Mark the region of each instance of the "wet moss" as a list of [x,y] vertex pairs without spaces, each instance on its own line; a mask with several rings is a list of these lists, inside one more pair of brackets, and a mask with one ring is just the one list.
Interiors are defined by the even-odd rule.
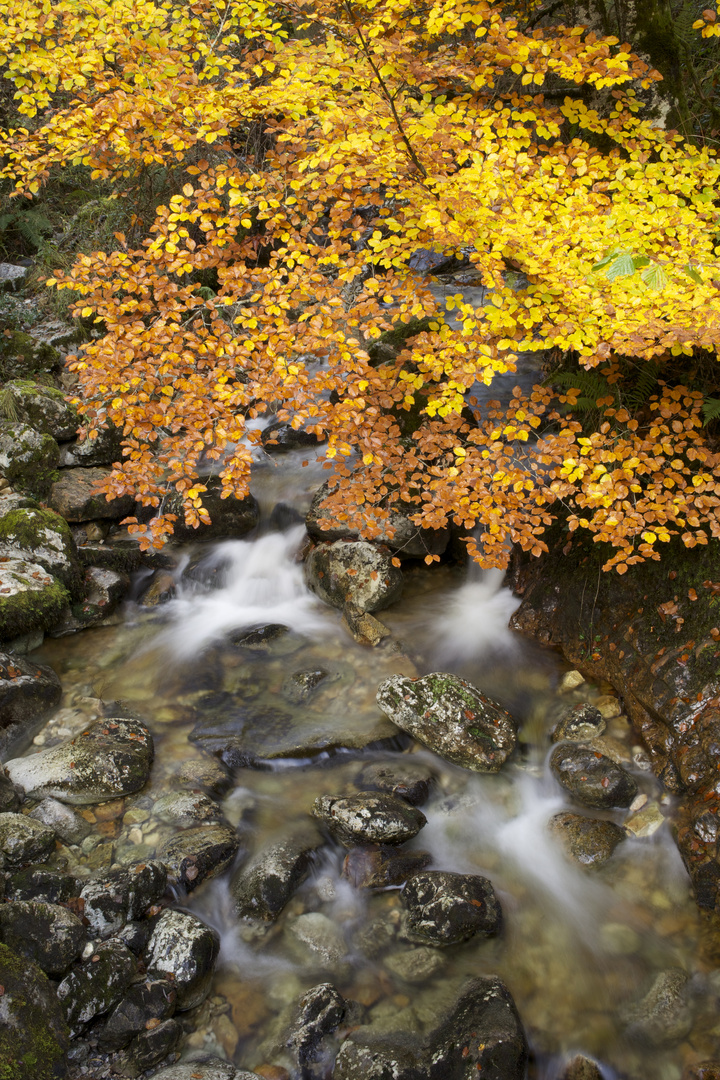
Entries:
[[51,985],[36,965],[18,956],[5,945],[0,944],[0,972],[5,996],[9,1003],[9,1022],[5,1022],[0,1029],[0,1080],[52,1080],[65,1075],[65,1053],[68,1043],[68,1030],[61,1015],[60,1008]]
[[41,373],[59,370],[62,365],[62,357],[59,351],[47,343],[35,339],[31,335],[21,331],[14,331],[7,337],[0,334],[0,378],[6,380],[15,377],[27,377]]
[[46,630],[55,624],[68,604],[70,599],[67,589],[53,577],[43,589],[31,589],[8,596],[0,596],[0,640],[7,642],[36,630]]
[[57,467],[59,460],[59,446],[50,435],[38,433],[26,424],[20,423],[9,423],[0,421],[0,460],[3,474],[13,486],[20,491],[42,500],[48,496],[53,482],[58,478]]
[[[82,590],[82,573],[78,559],[75,542],[67,522],[59,515],[51,510],[27,508],[18,508],[0,517],[0,544],[7,544],[15,548],[20,548],[28,559],[41,565],[67,588],[72,596],[78,596]],[[60,537],[61,545],[59,549],[53,537],[49,533]],[[66,564],[61,570],[59,564],[63,556]],[[51,556],[57,552],[57,559]]]

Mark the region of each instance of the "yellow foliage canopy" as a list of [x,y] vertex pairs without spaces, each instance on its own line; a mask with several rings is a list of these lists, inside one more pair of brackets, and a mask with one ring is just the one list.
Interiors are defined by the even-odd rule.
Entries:
[[[165,492],[180,492],[189,525],[206,517],[198,478],[208,460],[219,461],[224,494],[246,494],[251,464],[245,421],[273,408],[325,437],[338,486],[331,498],[369,536],[378,535],[395,500],[411,502],[422,525],[484,526],[474,553],[484,565],[504,565],[509,540],[539,555],[544,531],[561,506],[569,524],[612,546],[606,564],[623,571],[678,533],[689,547],[720,535],[720,458],[703,429],[703,393],[692,384],[691,358],[716,359],[720,338],[719,159],[644,120],[639,95],[657,77],[622,43],[572,26],[524,32],[499,4],[436,0],[421,11],[406,0],[313,0],[271,5],[263,0],[199,0],[191,4],[128,0],[8,1],[9,16],[0,29],[0,53],[30,126],[4,135],[5,171],[21,193],[34,193],[59,163],[86,164],[97,176],[134,178],[142,168],[172,167],[178,183],[139,247],[86,256],[50,282],[80,293],[77,312],[101,320],[105,332],[72,361],[81,383],[79,402],[91,428],[107,419],[123,428],[126,455],[106,485],[109,494],[130,492],[159,509],[147,537],[159,540],[172,529],[172,516],[161,512]],[[514,368],[518,353],[544,351],[578,372],[577,386],[538,385],[530,396],[473,409],[473,389]],[[482,307],[451,297],[452,321],[415,265],[425,250],[464,254],[488,296]],[[426,316],[430,320],[396,352],[372,350],[382,332]],[[603,385],[590,415],[568,414],[593,369]],[[632,395],[633,383],[651,363],[658,377],[643,401]],[[200,289],[200,272],[217,274],[214,295]],[[251,132],[262,132],[265,156],[250,152]],[[511,287],[508,268],[523,275]]]

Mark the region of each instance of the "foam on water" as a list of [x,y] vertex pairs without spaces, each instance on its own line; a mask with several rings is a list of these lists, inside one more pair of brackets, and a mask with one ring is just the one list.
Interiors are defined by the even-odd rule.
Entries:
[[467,581],[449,599],[443,612],[434,620],[437,643],[433,650],[434,658],[441,667],[451,662],[464,663],[476,657],[498,652],[512,653],[518,650],[517,640],[509,628],[509,619],[520,603],[509,588],[503,588],[504,570],[482,570],[473,563],[469,569]]

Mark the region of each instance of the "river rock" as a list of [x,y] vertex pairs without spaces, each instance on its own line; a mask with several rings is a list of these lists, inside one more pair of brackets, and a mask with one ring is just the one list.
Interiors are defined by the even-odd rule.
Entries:
[[567,743],[557,746],[550,758],[550,767],[557,780],[578,801],[587,806],[598,808],[629,807],[638,792],[637,783],[631,775],[605,755],[588,747]]
[[0,1012],[0,1066],[5,1072],[9,1080],[58,1080],[66,1075],[66,1054],[69,1044],[69,1033],[62,1009],[57,999],[53,985],[36,965],[15,953],[5,945],[0,944],[0,984],[3,990]]
[[252,493],[241,499],[232,496],[223,500],[221,493],[222,486],[219,478],[211,478],[205,481],[208,490],[200,495],[204,506],[210,517],[210,524],[202,524],[195,528],[184,523],[184,517],[179,498],[172,496],[165,501],[164,512],[176,513],[178,517],[174,527],[173,538],[179,542],[205,542],[228,538],[239,538],[245,536],[253,530],[259,522],[259,505]]
[[289,923],[287,930],[296,943],[300,945],[300,953],[306,961],[322,968],[335,968],[347,954],[347,946],[340,926],[326,915],[320,912],[310,912],[299,916]]
[[554,815],[548,824],[551,835],[559,841],[569,858],[581,865],[596,867],[602,865],[608,860],[619,843],[625,839],[625,832],[617,825],[608,821],[589,818],[569,812],[564,812]]
[[155,1025],[149,1020],[151,1026],[137,1035],[125,1051],[118,1055],[113,1062],[113,1070],[122,1075],[133,1078],[147,1074],[147,1070],[166,1059],[176,1048],[184,1033],[182,1024],[172,1018]]
[[78,917],[65,908],[58,905],[35,901],[14,901],[0,905],[0,940],[17,954],[23,956],[38,965],[47,975],[60,975],[78,958],[86,940],[86,933],[82,923]]
[[424,871],[410,878],[400,895],[408,914],[407,923],[407,936],[409,940],[441,946],[456,944],[476,935],[487,937],[498,935],[502,927],[502,910],[489,880],[478,875],[466,875],[440,871]]
[[57,995],[72,1033],[76,1036],[80,1034],[88,1021],[107,1012],[120,1001],[133,979],[137,969],[136,961],[131,952],[122,943],[111,940],[98,945],[90,957],[82,963],[76,965],[57,987]]
[[134,500],[131,494],[107,501],[105,495],[97,491],[96,485],[108,476],[110,470],[103,468],[93,467],[65,470],[58,481],[52,484],[49,501],[50,507],[70,522],[82,522],[103,519],[120,520],[133,512]]
[[512,997],[503,983],[497,977],[479,977],[465,982],[453,1003],[444,1010],[434,1027],[422,1037],[400,1031],[374,1031],[372,1027],[361,1027],[352,1032],[342,1045],[336,1060],[334,1080],[475,1080],[480,1076],[489,1080],[523,1080],[527,1061],[527,1043]]
[[282,688],[282,695],[293,704],[298,705],[303,704],[311,698],[314,692],[322,682],[328,678],[329,674],[325,669],[320,668],[316,669],[296,671],[285,679]]
[[223,813],[221,807],[216,802],[201,791],[173,791],[162,796],[153,804],[152,813],[162,821],[168,824],[174,824],[181,829],[185,829],[204,823],[217,823],[223,821]]
[[347,1005],[345,1000],[331,983],[323,983],[313,987],[304,994],[298,1003],[297,1012],[288,1035],[287,1045],[295,1062],[303,1072],[310,1064],[321,1056],[323,1040],[337,1029],[345,1016]]
[[247,866],[240,869],[234,876],[229,887],[238,918],[254,918],[268,922],[276,919],[297,889],[309,875],[315,853],[322,845],[323,841],[317,830],[309,826],[293,830],[290,836],[264,850]]
[[390,556],[369,543],[340,541],[333,543],[320,543],[312,549],[305,562],[305,577],[308,587],[330,606],[342,609],[348,606],[360,612],[372,612],[388,607],[399,599],[402,592],[402,572],[392,564]]
[[[418,512],[419,507],[409,504],[399,504],[403,509],[391,509],[388,520],[389,529],[384,529],[374,541],[390,548],[402,558],[423,558],[428,554],[441,555],[446,550],[450,537],[450,530],[446,528],[433,530],[421,528],[410,521],[410,516]],[[306,518],[306,527],[309,534],[318,541],[359,540],[359,531],[338,520],[334,512],[327,508],[322,508],[321,504],[328,496],[330,489],[326,482],[316,493]]]
[[28,815],[53,830],[56,836],[68,844],[81,844],[91,831],[91,826],[81,815],[56,799],[49,798],[44,800]]
[[177,776],[178,783],[193,789],[201,788],[211,795],[220,797],[227,793],[232,785],[232,779],[227,770],[215,759],[206,754],[199,758],[195,757],[187,758],[180,766]]
[[163,897],[167,883],[168,873],[164,864],[157,861],[149,861],[135,864],[126,868],[97,876],[83,886],[80,896],[84,903],[83,914],[92,934],[100,938],[105,938],[115,933],[128,922],[139,918]]
[[43,866],[31,866],[10,874],[6,883],[6,900],[33,900],[42,901],[52,904],[60,904],[79,896],[80,888],[74,876]]
[[0,559],[0,641],[8,642],[38,630],[44,631],[57,622],[69,599],[69,595],[63,585],[38,564],[19,557],[10,557],[6,555]]
[[361,790],[377,790],[403,799],[413,805],[421,805],[426,801],[435,778],[431,769],[426,765],[413,762],[409,756],[399,756],[395,762],[371,762],[363,766],[355,778],[355,784]]
[[684,1038],[692,1028],[693,1019],[689,1002],[690,980],[687,972],[679,968],[673,968],[659,973],[644,998],[628,1010],[626,1032],[629,1037],[654,1046],[665,1047],[674,1045]]
[[0,420],[0,474],[6,478],[14,489],[44,501],[50,493],[53,482],[56,478],[56,470],[59,458],[59,450],[56,442],[50,435],[41,434],[25,424]]
[[89,805],[131,794],[141,789],[147,780],[153,758],[153,739],[147,728],[140,721],[124,718],[108,718],[94,721],[78,736],[30,757],[13,759],[5,765],[14,784],[27,795],[37,799],[51,797],[70,804]]
[[378,705],[392,722],[450,762],[479,772],[497,772],[515,748],[517,737],[517,725],[512,716],[497,703],[460,677],[451,674],[433,673],[418,679],[395,675],[380,684],[377,696]]
[[383,962],[386,967],[405,982],[414,983],[421,983],[438,974],[446,965],[446,957],[436,949],[431,947],[419,947],[394,952],[387,956]]
[[20,804],[20,800],[19,796],[6,773],[3,766],[0,764],[0,813],[16,810]]
[[79,420],[76,408],[72,406],[60,390],[25,379],[15,379],[5,384],[4,393],[12,396],[14,412],[18,421],[27,425],[39,433],[49,435],[58,441],[70,439],[75,436],[79,425]]
[[176,1008],[180,1011],[191,1009],[202,1002],[209,992],[214,967],[219,951],[219,935],[191,914],[168,909],[164,911],[157,923],[144,954],[146,969],[153,976],[170,979],[177,990]]
[[229,1062],[216,1058],[209,1060],[197,1061],[187,1064],[177,1064],[161,1070],[153,1075],[152,1080],[263,1080],[255,1073],[242,1069],[238,1070]]
[[57,514],[50,510],[22,508],[11,511],[0,519],[0,558],[20,558],[39,565],[66,587],[71,595],[78,595],[81,587],[82,573],[75,543],[67,523]]
[[115,1051],[125,1048],[135,1036],[145,1030],[148,1021],[163,1021],[171,1017],[175,1012],[177,993],[172,983],[166,979],[148,978],[142,982],[131,985],[119,1004],[114,1008],[103,1025],[97,1032],[98,1041],[103,1051]]
[[597,1063],[583,1055],[576,1055],[567,1065],[558,1080],[603,1080],[603,1076]]
[[599,710],[588,703],[581,703],[573,707],[565,713],[556,726],[552,734],[552,741],[556,743],[566,741],[575,741],[582,742],[601,736],[606,728],[606,722]]
[[414,837],[426,823],[426,818],[417,808],[394,796],[385,794],[361,794],[347,797],[320,796],[313,805],[313,815],[321,820],[334,837],[347,847],[362,844],[400,844]]
[[61,468],[73,468],[111,465],[121,460],[121,433],[113,426],[98,428],[96,437],[92,440],[86,436],[60,446],[60,455],[59,464]]
[[0,756],[4,757],[8,747],[16,743],[29,742],[47,712],[59,703],[62,692],[61,682],[51,667],[35,664],[23,657],[0,653]]
[[7,869],[18,868],[33,861],[46,859],[55,846],[55,834],[52,830],[28,817],[19,813],[7,812],[0,814],[0,851]]
[[427,867],[432,860],[432,856],[425,852],[400,850],[396,848],[372,845],[351,848],[343,863],[342,874],[355,888],[364,888],[375,889],[401,885],[409,878]]
[[61,637],[103,622],[116,608],[128,591],[130,584],[129,575],[98,567],[90,567],[84,571],[82,582],[82,598],[65,611],[62,618],[51,630],[51,637]]
[[189,893],[204,881],[223,872],[232,862],[240,847],[240,840],[235,831],[227,825],[211,824],[187,829],[176,834],[163,844],[157,855],[168,868],[171,883],[180,885]]

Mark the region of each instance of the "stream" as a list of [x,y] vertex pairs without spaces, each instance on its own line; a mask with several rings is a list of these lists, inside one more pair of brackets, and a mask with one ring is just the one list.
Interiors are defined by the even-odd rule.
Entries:
[[[517,603],[498,576],[448,563],[433,568],[406,562],[403,599],[380,616],[393,635],[374,650],[355,643],[342,625],[340,613],[322,605],[305,587],[298,553],[305,539],[301,519],[324,475],[315,462],[303,470],[304,451],[260,460],[254,486],[263,513],[258,533],[246,539],[184,549],[176,570],[177,596],[155,609],[128,603],[117,624],[46,642],[33,658],[53,666],[64,683],[63,713],[69,731],[89,720],[97,699],[120,699],[146,721],[155,739],[156,757],[149,783],[140,794],[126,799],[88,857],[119,863],[152,857],[174,828],[152,811],[190,762],[203,760],[203,752],[188,738],[199,718],[228,701],[252,704],[247,765],[235,769],[221,807],[241,836],[240,860],[278,840],[308,815],[318,795],[355,793],[359,772],[371,763],[417,766],[433,778],[430,797],[422,807],[428,822],[408,848],[429,853],[432,868],[489,877],[504,909],[501,936],[428,951],[421,966],[408,964],[408,945],[392,935],[401,915],[399,889],[356,890],[342,874],[344,850],[331,840],[316,854],[311,872],[275,923],[259,928],[234,916],[225,872],[175,900],[218,930],[222,944],[211,995],[183,1019],[192,1027],[184,1051],[214,1053],[250,1070],[277,1062],[277,1039],[287,1010],[307,988],[329,981],[364,1008],[365,1021],[395,1031],[421,1029],[462,975],[499,974],[513,995],[530,1043],[532,1080],[556,1080],[577,1052],[598,1058],[604,1080],[680,1080],[684,1067],[718,1054],[720,1028],[714,1001],[720,987],[703,959],[702,925],[667,820],[653,835],[628,838],[601,868],[590,871],[567,859],[545,826],[561,810],[577,810],[549,772],[550,731],[570,705],[597,702],[609,713],[607,736],[651,803],[670,819],[673,805],[652,776],[608,685],[572,684],[559,657],[511,634],[507,623]],[[393,673],[418,674],[439,670],[459,674],[502,703],[521,721],[519,749],[498,775],[480,775],[451,765],[398,731],[395,735],[374,702],[378,684]],[[678,1036],[659,1046],[633,1036],[627,1020],[660,973],[680,968],[690,975],[690,995]],[[296,672],[324,673],[310,697],[293,701],[287,683]],[[310,943],[297,933],[297,921],[313,912],[327,939]],[[287,633],[246,638],[247,631],[274,624],[289,628]],[[631,811],[589,811],[621,825]],[[331,1064],[320,1062],[312,1076],[331,1076]]]

